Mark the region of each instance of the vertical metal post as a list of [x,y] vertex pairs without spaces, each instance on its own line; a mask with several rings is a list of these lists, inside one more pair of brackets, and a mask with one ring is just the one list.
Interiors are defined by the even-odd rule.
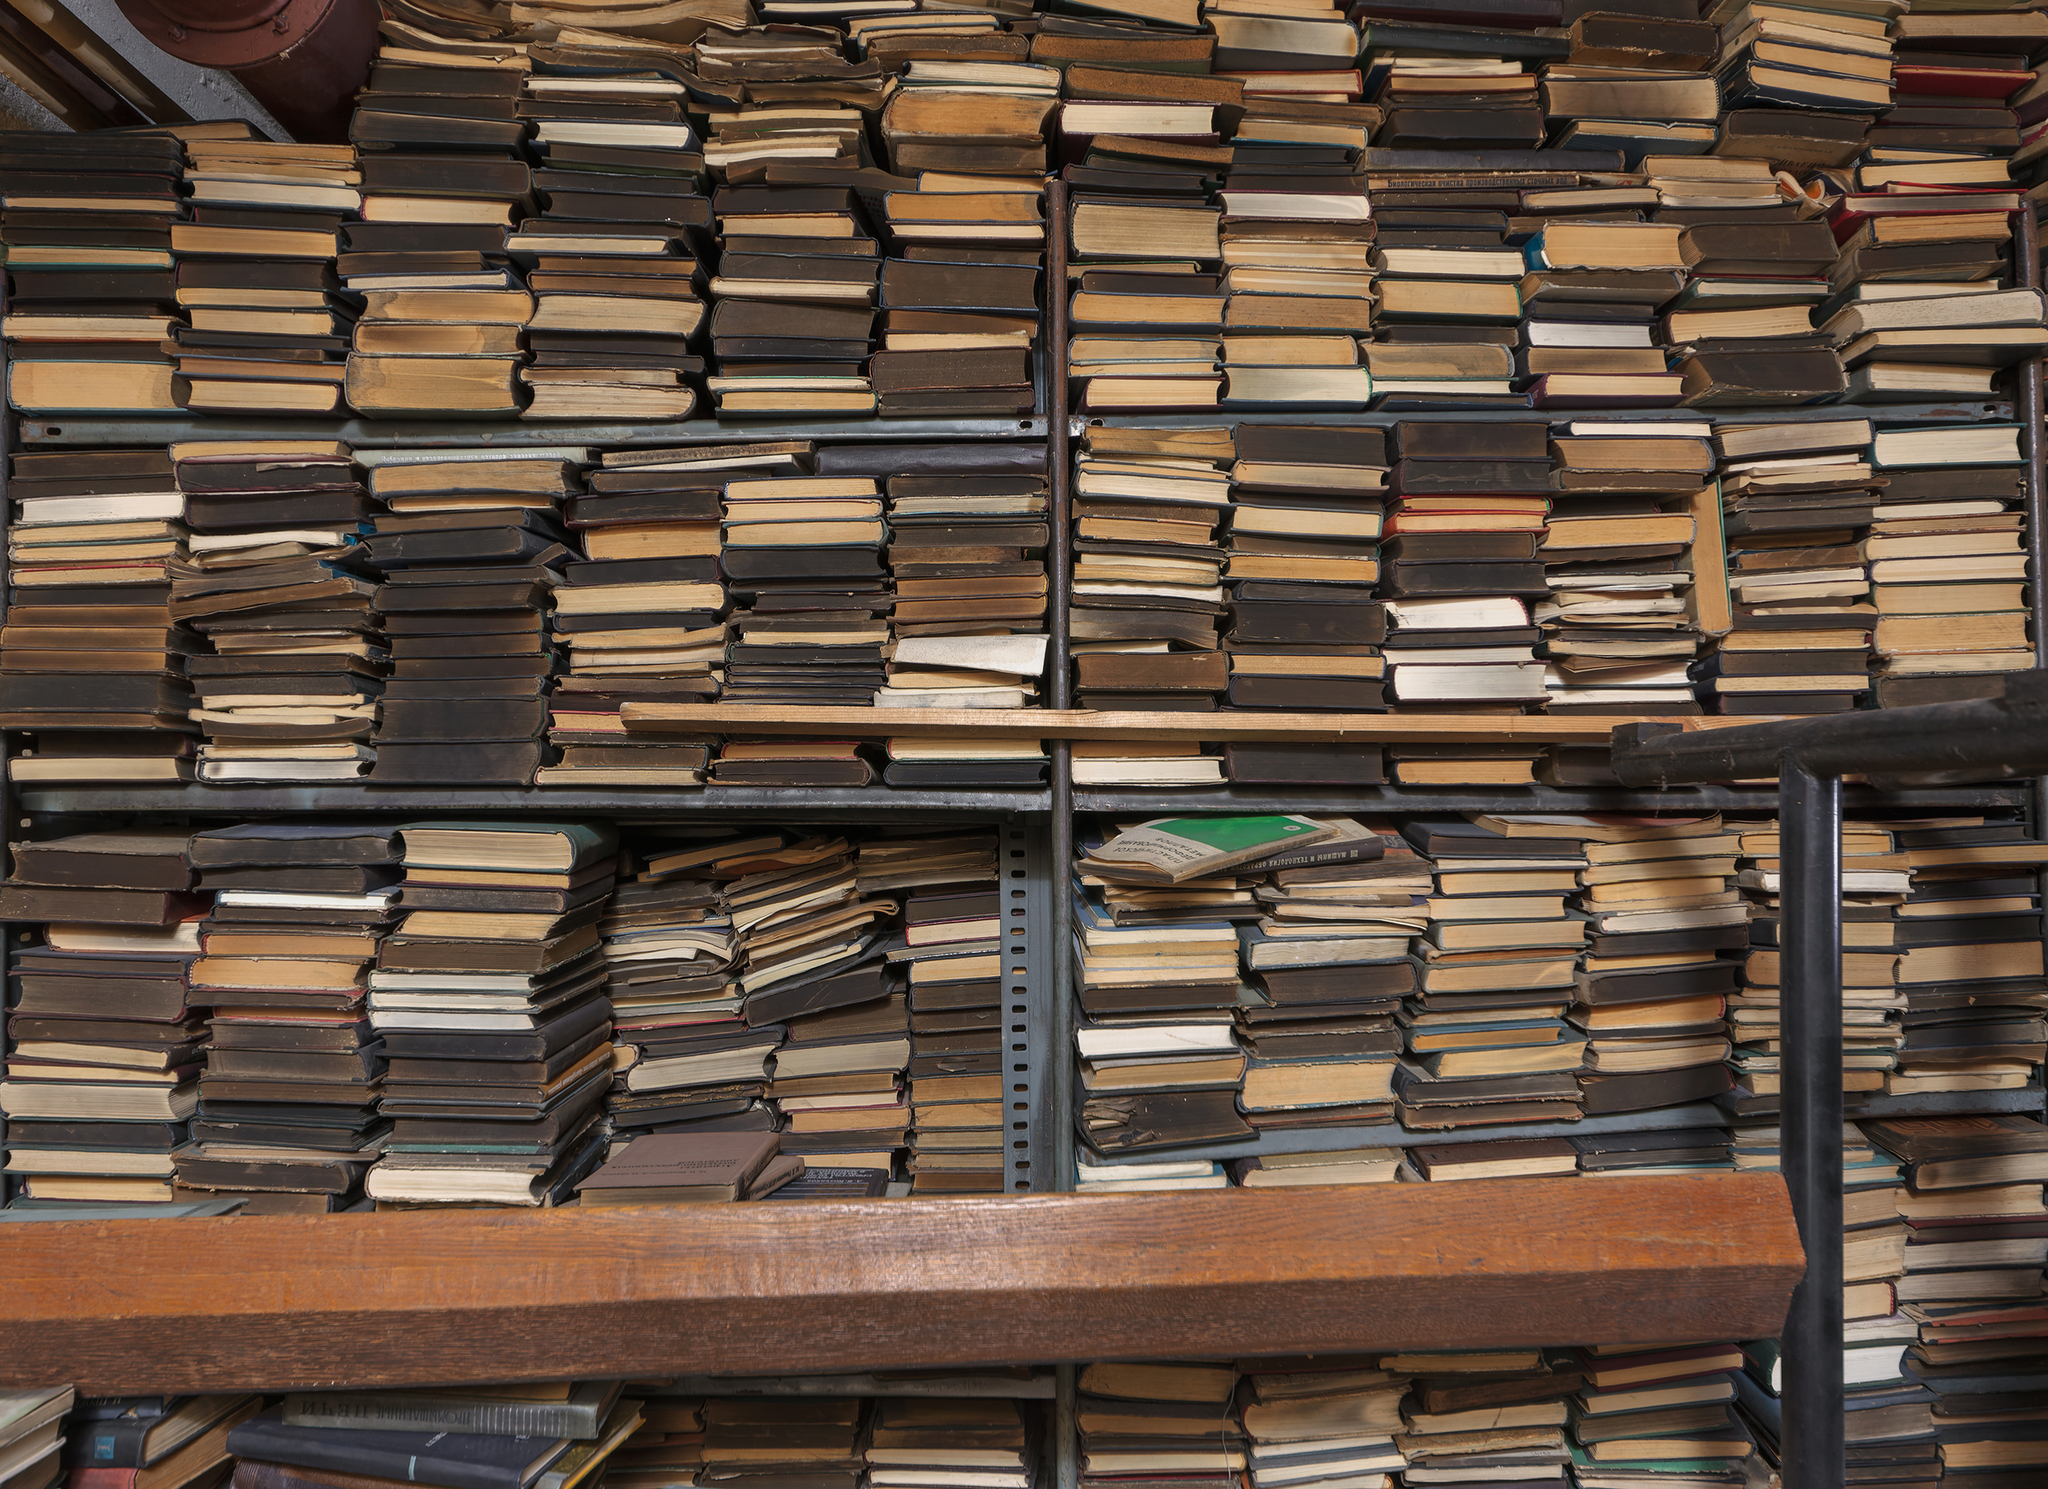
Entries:
[[1078,1367],[1071,1363],[1057,1365],[1055,1374],[1056,1388],[1054,1416],[1054,1489],[1076,1489],[1079,1475],[1079,1454],[1076,1381]]
[[[2025,475],[2024,519],[2027,572],[2028,630],[2035,668],[2048,667],[2048,614],[2044,614],[2043,598],[2048,592],[2048,447],[2048,437],[2043,430],[2043,358],[2032,358],[2017,368],[2014,391],[2014,417],[2019,423]],[[2034,205],[2028,201],[2016,215],[2012,273],[2015,286],[2040,288],[2041,266],[2038,222]],[[2029,819],[2031,835],[2038,840],[2048,836],[2048,778],[2036,778],[2032,784]],[[2048,871],[2036,881],[2043,906],[2048,908]],[[2043,920],[2043,937],[2048,940],[2048,919]]]
[[[1072,465],[1068,408],[1068,285],[1069,217],[1066,183],[1054,177],[1047,182],[1048,245],[1045,296],[1050,373],[1046,404],[1050,490],[1046,558],[1049,583],[1048,703],[1054,710],[1071,708],[1070,614]],[[1044,1173],[1034,1179],[1034,1188],[1066,1192],[1074,1183],[1075,1121],[1073,1085],[1073,991],[1070,875],[1074,858],[1070,743],[1062,740],[1050,743],[1050,836],[1053,879],[1051,1009],[1043,1025],[1051,1037],[1044,1068],[1052,1118],[1039,1128],[1046,1135]],[[1062,1485],[1070,1483],[1072,1432],[1063,1435]],[[1067,1421],[1071,1428],[1071,1373],[1067,1371]]]
[[1843,1331],[1841,937],[1841,797],[1839,776],[1816,776],[1790,751],[1780,766],[1780,930],[1782,939],[1780,1096],[1781,1166],[1807,1260],[1806,1276],[1794,1291],[1783,1340],[1781,1453],[1786,1489],[1832,1489],[1844,1482]]

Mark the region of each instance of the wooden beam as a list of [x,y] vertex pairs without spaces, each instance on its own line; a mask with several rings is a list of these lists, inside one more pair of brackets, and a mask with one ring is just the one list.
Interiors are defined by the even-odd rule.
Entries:
[[[1205,741],[1289,740],[1308,742],[1573,742],[1606,746],[1616,725],[1643,721],[1624,716],[1280,713],[1250,711],[1197,713],[1029,709],[914,709],[854,707],[773,707],[738,704],[676,704],[628,701],[620,711],[629,732],[753,735],[797,735],[829,739],[960,735],[1016,738],[1125,741]],[[1689,728],[1713,728],[1762,722],[1757,717],[1707,716],[1670,720]]]
[[1804,1265],[1782,1180],[1765,1173],[1608,1179],[1537,1179],[1311,1189],[538,1211],[534,1210],[0,1225],[0,1387],[71,1381],[83,1395],[281,1388],[342,1383],[372,1386],[577,1377],[872,1369],[1093,1359],[1771,1337]]

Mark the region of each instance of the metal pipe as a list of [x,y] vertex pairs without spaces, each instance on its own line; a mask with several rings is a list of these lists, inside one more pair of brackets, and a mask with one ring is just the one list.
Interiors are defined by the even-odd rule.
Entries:
[[1077,1489],[1079,1473],[1079,1441],[1077,1411],[1077,1367],[1069,1362],[1055,1366],[1054,1449],[1055,1489]]
[[1839,777],[1817,773],[1789,749],[1780,763],[1780,929],[1785,941],[1781,985],[1780,1164],[1807,1259],[1807,1273],[1794,1292],[1782,1340],[1780,1452],[1786,1489],[1830,1489],[1844,1483],[1843,1333],[1841,932],[1841,805]]
[[1619,725],[1613,732],[1613,770],[1626,786],[1637,787],[1751,779],[1775,775],[1780,755],[1796,751],[1809,769],[1826,774],[1931,777],[1956,783],[2048,774],[2048,672],[2036,670],[2005,675],[2002,697],[1693,731],[1665,722]]
[[375,0],[304,0],[292,5],[279,0],[117,0],[124,15],[152,45],[183,62],[230,71],[294,138],[312,142],[346,143],[356,94],[368,77],[378,46],[379,7]]
[[[2036,668],[2048,667],[2048,614],[2044,614],[2043,597],[2048,591],[2048,451],[2043,429],[2043,359],[2037,357],[2022,364],[2015,379],[2014,414],[2020,425],[2022,450],[2025,461],[2024,520],[2028,586],[2028,627]],[[2038,218],[2033,203],[2025,202],[2017,215],[2012,280],[2020,287],[2039,288],[2042,273]],[[2048,834],[2048,775],[2032,780],[2029,820],[2031,835],[2038,840]],[[2036,879],[2042,906],[2048,908],[2048,869]],[[2043,941],[2048,943],[2048,916],[2042,922]]]

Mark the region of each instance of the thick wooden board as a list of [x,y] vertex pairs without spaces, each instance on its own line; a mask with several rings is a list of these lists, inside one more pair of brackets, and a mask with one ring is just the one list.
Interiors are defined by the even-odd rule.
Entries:
[[[1624,716],[1540,715],[1369,714],[1232,712],[1195,713],[1028,709],[1003,710],[834,707],[767,707],[759,705],[626,702],[620,713],[629,732],[770,734],[842,739],[945,735],[1112,741],[1181,741],[1292,740],[1308,742],[1569,742],[1608,745],[1614,726],[1643,721]],[[1759,718],[1707,716],[1670,720],[1692,729],[1759,723]]]
[[1773,1337],[1804,1265],[1783,1183],[1773,1174],[1535,1179],[1314,1189],[538,1211],[0,1225],[0,1387],[67,1382],[89,1395],[680,1374],[847,1370],[1090,1359]]

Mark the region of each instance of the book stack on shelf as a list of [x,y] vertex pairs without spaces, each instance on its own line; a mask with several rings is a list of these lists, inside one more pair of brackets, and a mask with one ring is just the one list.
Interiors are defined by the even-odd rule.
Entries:
[[1882,485],[1868,458],[1873,429],[1865,418],[1732,426],[1716,431],[1731,625],[1716,654],[1701,663],[1719,713],[1785,715],[1848,711],[1868,689],[1869,635],[1877,617],[1871,604],[1862,533],[1873,518]]
[[346,402],[364,414],[514,417],[521,409],[517,372],[527,361],[519,336],[533,313],[533,300],[506,254],[514,216],[532,204],[531,175],[521,147],[527,126],[517,115],[524,75],[533,67],[526,53],[445,41],[416,29],[398,46],[388,39],[357,102],[349,133],[363,161],[364,223],[347,227],[337,269],[348,292],[363,297],[346,371]]
[[[1689,668],[1705,628],[1723,629],[1719,607],[1703,603],[1694,583],[1698,509],[1715,465],[1707,422],[1676,420],[1651,424],[1574,420],[1550,442],[1561,488],[1539,547],[1550,595],[1535,605],[1534,618],[1542,625],[1548,712],[1664,716],[1699,713]],[[1708,575],[1708,588],[1719,595],[1718,575]]]
[[[557,454],[530,457],[516,451],[408,452],[371,468],[370,492],[389,509],[376,517],[367,556],[385,575],[375,599],[389,640],[391,668],[378,725],[373,781],[378,784],[530,784],[545,754],[548,690],[555,657],[550,626],[571,554],[559,523],[558,502],[581,491],[574,464]],[[604,586],[593,586],[561,609],[602,614],[610,607]]]
[[1425,902],[1429,921],[1418,942],[1423,964],[1416,995],[1403,1014],[1405,1056],[1397,1079],[1404,1112],[1412,1107],[1427,1126],[1572,1121],[1584,1108],[1577,1073],[1588,1066],[1589,1032],[1565,1021],[1586,923],[1567,912],[1565,900],[1587,863],[1578,824],[1566,818],[1541,824],[1542,836],[1500,831],[1487,822],[1424,820],[1406,823],[1403,833],[1435,870],[1435,894]]
[[700,784],[709,742],[689,737],[638,741],[625,730],[619,711],[627,701],[700,702],[718,696],[727,646],[727,598],[719,563],[717,450],[606,451],[600,469],[569,473],[562,494],[570,538],[581,530],[582,560],[571,553],[553,595],[552,640],[566,650],[567,675],[555,679],[548,739],[565,750],[562,765],[537,772],[536,784]]
[[187,221],[182,197],[183,151],[178,135],[166,130],[74,135],[0,131],[6,188],[0,195],[0,234],[8,247],[9,295],[0,330],[8,357],[7,393],[10,406],[27,412],[60,414],[74,411],[175,412],[174,360],[163,348],[183,319],[177,304],[173,268],[173,225]]
[[1547,699],[1543,665],[1533,651],[1540,634],[1532,623],[1530,600],[1548,593],[1542,564],[1535,559],[1550,509],[1553,479],[1546,427],[1540,423],[1485,423],[1403,421],[1395,426],[1386,570],[1388,695],[1400,710],[1519,713]]
[[31,734],[33,745],[8,763],[10,780],[55,782],[117,780],[175,782],[192,776],[194,698],[185,674],[188,656],[199,649],[198,639],[171,615],[172,567],[187,557],[184,501],[167,451],[108,451],[18,453],[10,458],[10,497],[18,504],[9,533],[9,609],[0,637],[0,724]]
[[1315,1486],[1459,1483],[1571,1483],[1585,1489],[1620,1489],[1649,1482],[1740,1484],[1758,1449],[1737,1403],[1743,1350],[1729,1342],[1646,1349],[1641,1346],[1304,1356],[1221,1364],[1165,1362],[1084,1365],[1077,1381],[1083,1484],[1107,1484],[1135,1474],[1170,1472],[1183,1479],[1224,1484],[1246,1469],[1285,1484]]
[[13,954],[17,992],[8,1018],[10,1047],[0,1091],[0,1112],[9,1121],[7,1172],[20,1177],[25,1201],[154,1203],[172,1200],[173,1153],[186,1142],[205,1061],[206,1021],[188,982],[207,899],[195,890],[185,828],[139,828],[12,844],[13,874],[0,889],[0,914],[9,921],[43,921],[40,940],[26,941]]
[[355,314],[334,272],[341,230],[362,211],[361,175],[353,146],[194,138],[185,146],[193,221],[173,227],[179,302],[189,321],[171,328],[167,343],[177,354],[176,394],[180,406],[195,412],[327,414],[338,411]]
[[184,501],[190,559],[172,584],[171,615],[207,639],[213,651],[186,659],[197,697],[192,716],[206,734],[198,752],[201,781],[346,781],[367,773],[387,656],[374,607],[378,586],[363,561],[364,492],[348,448],[326,440],[193,441],[170,448]]
[[[1845,821],[1842,834],[1843,934],[1842,997],[1843,1091],[1882,1092],[1902,1037],[1898,1016],[1905,1003],[1897,988],[1898,960],[1892,910],[1911,890],[1911,869],[1902,856],[1894,853],[1893,835],[1882,822]],[[1741,825],[1738,882],[1745,892],[1750,911],[1751,948],[1743,962],[1741,991],[1729,1001],[1729,1035],[1736,1047],[1732,1062],[1741,1093],[1761,1107],[1772,1107],[1781,1091],[1783,937],[1780,910],[1781,830],[1777,821]]]
[[1904,852],[1913,880],[1905,902],[1895,907],[1894,933],[1900,953],[1898,980],[1904,994],[1904,1041],[1885,1089],[1892,1094],[2022,1089],[2048,1053],[2040,1000],[2047,991],[2038,926],[2038,866],[2047,854],[2019,823],[1963,815],[1931,823],[1896,823],[1895,845]]
[[907,1095],[912,1123],[906,1166],[914,1193],[1001,1192],[1007,1166],[1004,1073],[1005,1050],[1015,1047],[1005,1028],[1002,1000],[1004,932],[998,863],[999,839],[982,829],[971,829],[939,836],[877,835],[859,844],[855,881],[863,893],[892,894],[900,905],[902,943],[885,953],[892,966],[905,968],[908,1003]]
[[556,1037],[587,1035],[590,1025],[568,1026],[572,1014],[609,1027],[598,925],[614,882],[618,840],[609,824],[415,822],[400,829],[403,919],[379,947],[369,995],[370,1020],[392,1061],[379,1107],[394,1125],[364,1187],[379,1209],[448,1204],[557,1205],[605,1156],[603,1099],[611,1084],[612,1048],[599,1041],[565,1069],[555,1069]]
[[[1383,525],[1387,455],[1384,431],[1245,425],[1237,433],[1229,515],[1229,555],[1224,577],[1231,591],[1230,624],[1222,642],[1229,671],[1228,708],[1305,712],[1376,712],[1385,709],[1383,671],[1384,609],[1372,601],[1379,570],[1376,541]],[[1230,776],[1237,781],[1324,779],[1343,785],[1377,774],[1377,752],[1275,744],[1238,746],[1229,756]]]
[[2024,576],[2022,517],[2011,510],[2021,454],[2017,425],[1989,425],[1976,428],[1878,429],[1872,442],[1873,468],[1886,480],[1864,547],[1872,579],[1871,598],[1878,614],[1871,639],[1876,662],[1872,699],[1880,708],[1990,696],[2000,674],[2033,665],[2024,600],[2014,583]]
[[1244,1472],[1247,1460],[1231,1409],[1237,1374],[1228,1364],[1154,1361],[1139,1363],[1091,1362],[1076,1372],[1076,1428],[1079,1438],[1079,1482],[1088,1489],[1101,1489],[1147,1472],[1170,1471],[1178,1478],[1207,1486],[1227,1485]]
[[77,1399],[71,1386],[0,1391],[0,1463],[7,1465],[9,1477],[25,1489],[53,1489],[65,1477],[61,1456],[66,1425]]
[[[1219,541],[1218,524],[1230,512],[1235,443],[1227,430],[1182,431],[1090,428],[1074,472],[1075,558],[1069,619],[1077,704],[1085,708],[1139,707],[1167,711],[1211,711],[1229,676],[1217,643],[1225,593],[1219,577],[1228,558]],[[1220,779],[1209,765],[1207,779]]]
[[[79,1398],[64,1420],[66,1485],[113,1481],[173,1489],[206,1489],[228,1483],[234,1466],[227,1443],[230,1434],[262,1410],[262,1396],[220,1393],[191,1395],[148,1395]],[[107,1475],[107,1480],[96,1480],[88,1475]]]
[[642,71],[594,37],[583,44],[553,48],[523,78],[517,114],[533,125],[532,148],[540,162],[531,179],[543,210],[527,217],[507,239],[507,248],[525,268],[534,307],[525,335],[532,361],[518,373],[531,398],[523,418],[682,420],[696,407],[696,392],[684,379],[702,377],[704,361],[689,349],[707,313],[697,292],[704,275],[697,255],[710,248],[710,206],[702,194],[700,141],[682,114],[687,85],[673,77]]
[[189,849],[201,892],[215,893],[189,981],[212,1007],[199,1107],[191,1126],[192,1143],[174,1154],[179,1200],[240,1199],[243,1214],[304,1214],[356,1208],[363,1178],[391,1128],[377,1111],[386,1069],[385,1049],[364,1008],[369,976],[384,937],[396,923],[397,845],[393,829],[367,825],[293,823],[207,829],[194,834]]

